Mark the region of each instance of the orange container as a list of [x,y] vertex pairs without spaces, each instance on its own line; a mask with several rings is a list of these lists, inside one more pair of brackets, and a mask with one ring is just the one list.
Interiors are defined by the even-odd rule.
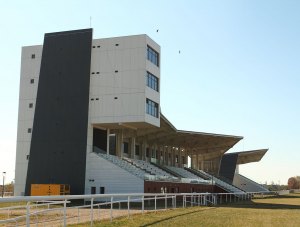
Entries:
[[55,195],[69,195],[70,193],[70,186],[66,184],[32,184],[31,187],[31,196],[48,196]]

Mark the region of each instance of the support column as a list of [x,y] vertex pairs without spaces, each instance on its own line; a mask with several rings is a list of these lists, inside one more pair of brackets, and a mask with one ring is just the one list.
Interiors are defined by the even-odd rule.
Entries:
[[154,158],[156,159],[156,163],[158,163],[158,159],[157,156],[159,156],[158,151],[159,153],[158,148],[158,147],[156,143],[154,145]]
[[176,167],[176,160],[177,148],[174,148],[172,153],[173,155],[173,161],[172,165]]
[[196,154],[196,168],[198,171],[199,167],[199,156],[200,155]]
[[130,152],[130,158],[135,159],[135,144],[136,138],[135,137],[131,137],[130,142],[130,149],[131,147]]
[[181,156],[182,152],[181,153],[181,148],[179,147],[178,161],[178,165],[181,169],[182,167],[182,160]]
[[164,165],[168,165],[168,161],[167,163],[168,157],[168,147],[164,147],[163,154],[163,161]]
[[121,158],[123,157],[123,151],[122,146],[123,148],[122,144],[123,146],[123,131],[121,130],[119,130],[117,136],[116,151],[116,155]]
[[145,162],[146,158],[146,151],[147,145],[145,140],[143,140],[142,147],[142,152],[141,150],[142,154],[142,160],[144,160]]
[[110,129],[107,129],[107,149],[106,147],[107,152],[105,153],[109,154],[109,146],[110,148],[109,144],[110,146],[109,141]]
[[194,168],[193,157],[192,151],[190,154],[191,160],[191,168]]

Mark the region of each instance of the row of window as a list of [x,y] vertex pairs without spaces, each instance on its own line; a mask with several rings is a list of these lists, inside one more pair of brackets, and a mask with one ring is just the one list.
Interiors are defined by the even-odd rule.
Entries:
[[[127,142],[123,142],[123,152],[127,154],[129,153],[129,143]],[[139,145],[136,144],[135,147],[135,155],[139,156],[140,152],[139,151]]]
[[[158,91],[159,89],[159,79],[151,73],[147,71],[146,82],[148,87],[152,88],[153,90]],[[90,74],[100,74],[100,72],[93,72]],[[118,73],[118,70],[115,70],[115,73]]]
[[[96,100],[96,101],[100,99],[98,98],[93,98],[89,99],[92,101]],[[119,99],[117,98],[119,97],[114,97],[115,100]]]
[[155,102],[147,98],[146,101],[146,113],[157,118],[159,117],[159,110],[158,106],[159,107],[158,103]]
[[159,56],[158,52],[154,50],[154,49],[149,46],[147,46],[147,59],[157,66],[159,66]]
[[[100,48],[102,46],[99,45],[97,46],[92,46],[92,48]],[[118,42],[117,44],[116,42],[115,46],[119,46]]]
[[[105,187],[100,187],[99,194],[105,194]],[[91,187],[91,194],[97,194],[96,189],[96,187]]]
[[[146,113],[157,118],[159,117],[159,110],[158,106],[159,107],[158,103],[155,102],[147,98],[146,101]],[[98,98],[91,98],[91,101],[95,101],[94,100],[98,101],[100,99]],[[32,106],[31,105],[28,107],[32,108],[33,106],[33,105],[31,102]],[[114,97],[115,100],[119,98],[118,97]]]
[[[91,72],[91,74],[94,74],[92,75],[96,74],[100,74],[100,72]],[[118,70],[113,71],[116,73],[118,73]]]

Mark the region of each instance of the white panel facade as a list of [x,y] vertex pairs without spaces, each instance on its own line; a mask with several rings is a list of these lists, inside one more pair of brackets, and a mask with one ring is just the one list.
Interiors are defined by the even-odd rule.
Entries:
[[16,163],[15,174],[15,185],[14,190],[16,196],[23,195],[25,190],[25,186],[27,173],[29,153],[30,153],[31,132],[27,130],[32,130],[35,107],[37,92],[38,82],[40,70],[41,59],[42,53],[42,46],[30,46],[22,48],[21,67],[20,85],[19,102],[18,124],[17,141]]
[[104,159],[100,157],[94,153],[89,153],[87,156],[86,180],[85,189],[85,194],[91,194],[91,187],[96,187],[96,194],[100,194],[100,187],[105,187],[105,194],[114,193],[144,193],[144,181],[141,179],[135,176],[123,169]]
[[91,71],[90,106],[90,121],[92,124],[111,123],[124,123],[145,122],[159,127],[160,122],[159,118],[147,116],[146,109],[146,97],[159,104],[160,102],[160,93],[148,87],[146,83],[147,70],[160,79],[160,72],[159,67],[155,65],[147,59],[147,47],[148,45],[155,49],[159,54],[161,48],[146,35],[135,35],[137,36],[118,37],[114,38],[100,39],[93,40]]

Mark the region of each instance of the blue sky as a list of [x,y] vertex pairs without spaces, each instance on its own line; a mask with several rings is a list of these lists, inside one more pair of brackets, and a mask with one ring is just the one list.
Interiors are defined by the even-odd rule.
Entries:
[[232,1],[218,0],[157,1],[103,0],[26,1],[1,1],[0,16],[1,33],[0,38],[0,101],[1,105],[0,118],[0,172],[6,171],[8,180],[12,180],[14,176],[15,150],[17,130],[17,119],[21,50],[21,46],[43,44],[43,33],[90,27],[90,16],[95,38],[141,34],[147,34],[161,46],[161,106],[163,114],[179,129],[244,136],[243,140],[230,150],[230,152],[264,148],[270,149],[261,162],[240,166],[241,173],[259,182],[287,183],[287,178],[300,174],[299,140],[300,136],[300,26],[300,2],[295,0],[280,1],[256,0]]

